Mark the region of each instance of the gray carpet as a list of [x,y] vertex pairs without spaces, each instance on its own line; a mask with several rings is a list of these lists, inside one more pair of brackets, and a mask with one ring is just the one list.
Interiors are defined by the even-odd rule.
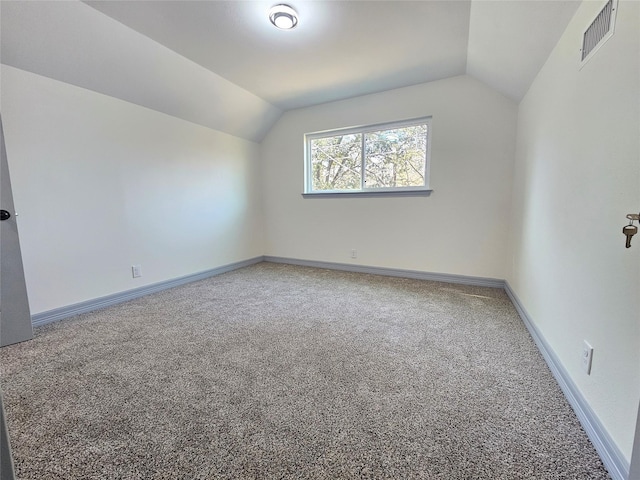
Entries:
[[610,478],[506,295],[502,290],[264,263],[36,329],[35,340],[0,350],[1,376],[18,478],[25,479],[600,479]]

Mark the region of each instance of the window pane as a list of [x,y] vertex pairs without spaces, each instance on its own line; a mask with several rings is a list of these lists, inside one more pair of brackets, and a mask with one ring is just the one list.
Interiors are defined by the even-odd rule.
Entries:
[[361,190],[361,150],[362,134],[349,134],[311,140],[311,158],[312,190]]
[[365,133],[365,157],[366,161],[365,188],[372,188],[417,187],[425,185],[425,170],[427,135],[427,124],[401,128]]

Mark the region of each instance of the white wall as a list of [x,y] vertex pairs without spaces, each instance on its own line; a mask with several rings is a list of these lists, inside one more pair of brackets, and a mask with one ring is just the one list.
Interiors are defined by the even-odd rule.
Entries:
[[[259,196],[259,168],[257,144],[104,95],[4,65],[2,69],[2,110],[8,158],[18,219],[28,292],[33,314],[262,255],[262,217]],[[131,264],[142,264],[143,277],[132,279]]]
[[[580,71],[578,58],[582,34],[602,6],[602,2],[583,2],[564,34],[519,107],[512,229],[512,266],[508,281],[584,396],[627,459],[631,456],[640,389],[640,235],[635,238],[633,248],[625,250],[622,232],[626,214],[640,211],[640,77],[640,10],[640,3],[620,0],[615,34]],[[588,376],[581,369],[580,356],[584,338],[594,347],[592,374]]]
[[[516,104],[466,75],[449,79],[286,112],[265,138],[261,147],[265,188],[266,255],[443,273],[499,278],[505,278],[508,225],[511,200],[511,180],[515,146]],[[434,191],[430,197],[340,198],[303,199],[303,134],[315,131],[413,118],[432,115],[431,186]],[[350,249],[358,249],[358,259],[350,259]]]

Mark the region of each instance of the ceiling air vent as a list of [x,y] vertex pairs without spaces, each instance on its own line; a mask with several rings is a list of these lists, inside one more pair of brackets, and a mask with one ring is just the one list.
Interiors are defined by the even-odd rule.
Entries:
[[596,52],[613,34],[618,0],[608,0],[596,17],[583,34],[581,53],[581,68]]

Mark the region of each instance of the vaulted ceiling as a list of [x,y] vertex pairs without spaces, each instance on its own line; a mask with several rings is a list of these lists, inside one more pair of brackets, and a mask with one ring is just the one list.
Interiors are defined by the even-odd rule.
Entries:
[[2,63],[110,95],[258,142],[282,111],[465,74],[472,75],[517,102],[522,98],[578,7],[579,0],[538,1],[533,0],[364,1],[290,0],[300,17],[299,25],[291,31],[279,31],[268,22],[267,12],[275,1],[97,1],[75,2],[1,1]]

